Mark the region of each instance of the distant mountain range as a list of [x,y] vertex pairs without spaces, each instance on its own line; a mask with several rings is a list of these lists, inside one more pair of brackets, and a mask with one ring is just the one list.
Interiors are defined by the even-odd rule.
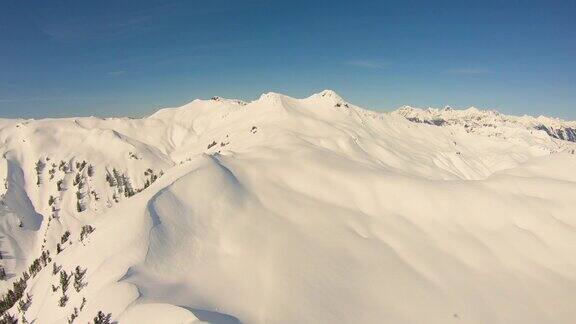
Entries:
[[520,117],[504,115],[492,110],[487,111],[479,110],[473,107],[465,110],[455,110],[449,107],[441,109],[431,108],[426,109],[414,108],[406,106],[393,112],[402,116],[413,122],[424,123],[439,126],[456,126],[463,127],[469,132],[483,132],[489,129],[493,129],[495,135],[502,127],[519,127],[531,130],[544,131],[551,137],[572,142],[576,142],[576,122],[541,116],[536,118],[531,116],[524,116]]

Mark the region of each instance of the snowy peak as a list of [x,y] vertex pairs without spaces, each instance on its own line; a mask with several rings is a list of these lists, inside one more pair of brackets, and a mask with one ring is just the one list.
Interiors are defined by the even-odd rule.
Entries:
[[181,124],[189,124],[191,119],[202,118],[212,115],[219,110],[228,112],[246,107],[247,110],[266,108],[281,114],[292,109],[314,109],[318,107],[343,107],[350,108],[351,106],[338,94],[332,90],[324,90],[305,98],[296,98],[283,94],[275,92],[268,92],[264,93],[257,99],[250,102],[246,102],[238,99],[229,99],[218,96],[213,97],[209,99],[197,99],[179,107],[161,109],[148,117],[150,118],[171,121]]
[[212,101],[220,103],[232,104],[233,105],[244,106],[248,104],[245,101],[237,99],[230,99],[217,96],[210,98],[211,102]]
[[313,94],[306,98],[296,98],[279,93],[273,92],[268,92],[261,95],[259,99],[254,102],[270,103],[277,104],[283,102],[293,102],[297,101],[311,103],[311,104],[318,103],[328,103],[332,105],[341,104],[347,103],[339,94],[332,90],[324,90],[320,92]]
[[261,95],[258,99],[252,102],[253,103],[260,103],[277,105],[282,103],[283,101],[288,100],[296,100],[296,99],[280,93],[272,92],[266,92]]
[[507,128],[522,128],[531,131],[543,131],[549,136],[556,139],[573,142],[576,142],[576,122],[540,116],[536,118],[531,116],[524,116],[520,117],[504,115],[494,110],[479,110],[478,108],[472,107],[462,110],[457,110],[447,107],[442,109],[434,108],[421,109],[408,106],[405,106],[391,113],[399,115],[415,123],[421,123],[439,126],[449,126],[463,128],[470,133],[486,133],[491,131],[493,133],[502,133]]
[[315,98],[313,99],[318,99],[327,100],[331,102],[340,103],[346,102],[345,101],[339,94],[332,90],[324,90],[320,92],[312,95],[307,99]]

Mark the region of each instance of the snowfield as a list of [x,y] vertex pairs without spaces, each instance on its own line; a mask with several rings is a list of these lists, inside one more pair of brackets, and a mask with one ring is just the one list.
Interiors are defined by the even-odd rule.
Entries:
[[405,107],[391,113],[376,113],[348,103],[334,92],[327,90],[300,100],[271,92],[250,103],[220,98],[194,101],[179,108],[163,109],[146,118],[81,118],[30,120],[0,120],[0,173],[6,186],[0,186],[0,231],[2,312],[25,323],[93,323],[99,311],[103,323],[537,323],[576,323],[576,269],[576,123],[548,118],[514,117],[479,110],[421,109]]

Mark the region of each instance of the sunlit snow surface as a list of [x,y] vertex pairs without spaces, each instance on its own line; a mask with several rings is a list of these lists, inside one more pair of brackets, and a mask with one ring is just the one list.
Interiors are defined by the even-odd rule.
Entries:
[[[494,118],[492,124],[465,122],[478,111],[451,112],[452,122],[439,126],[422,123],[424,112],[401,110],[391,113],[377,113],[354,106],[329,90],[301,100],[270,92],[249,103],[226,99],[196,100],[180,108],[164,109],[145,119],[110,119],[88,118],[38,120],[0,120],[0,142],[4,156],[0,168],[7,184],[0,220],[2,264],[13,277],[1,284],[4,292],[46,245],[54,262],[71,272],[77,265],[87,269],[86,286],[79,293],[70,288],[67,306],[57,306],[61,293],[51,291],[58,281],[50,265],[29,281],[27,291],[34,298],[25,316],[36,323],[65,323],[75,307],[88,300],[75,322],[87,323],[100,309],[120,323],[576,323],[576,165],[575,144],[552,137],[526,117],[511,118],[514,122]],[[89,161],[96,171],[84,184],[99,195],[98,201],[88,194],[83,200],[87,210],[77,212],[73,174],[58,173],[51,181],[46,167],[37,186],[36,160],[48,157],[52,161]],[[149,168],[165,172],[157,181],[132,197],[113,200],[114,189],[106,182],[105,172],[114,168],[125,173],[137,188],[143,187],[142,173]],[[70,230],[72,239],[59,255],[54,248],[65,230]],[[50,195],[58,197],[59,218],[47,221],[52,212],[47,200]],[[90,223],[97,230],[80,243],[80,226]],[[63,177],[67,189],[59,193],[54,182]],[[553,120],[555,129],[571,127],[572,123]],[[408,113],[420,115],[420,123],[408,121]]]

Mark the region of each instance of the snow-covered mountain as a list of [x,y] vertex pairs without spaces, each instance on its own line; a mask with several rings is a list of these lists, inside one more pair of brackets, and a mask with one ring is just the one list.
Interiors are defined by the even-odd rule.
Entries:
[[520,117],[503,115],[496,111],[483,111],[473,107],[463,110],[455,110],[450,107],[446,107],[442,109],[432,108],[422,109],[405,106],[393,112],[415,122],[439,126],[452,126],[463,127],[468,132],[474,132],[496,136],[501,136],[504,132],[504,128],[523,128],[534,131],[544,131],[549,136],[558,139],[574,142],[576,142],[576,122],[565,121],[557,118],[524,116]]
[[250,103],[216,97],[162,110],[146,118],[79,118],[31,120],[0,120],[0,176],[5,183],[0,192],[1,310],[7,323],[10,317],[31,323],[202,323],[575,323],[573,301],[576,297],[576,123],[541,117],[510,117],[492,111],[402,108],[392,113],[377,113],[350,104],[333,91],[326,90],[301,100],[270,92]]

